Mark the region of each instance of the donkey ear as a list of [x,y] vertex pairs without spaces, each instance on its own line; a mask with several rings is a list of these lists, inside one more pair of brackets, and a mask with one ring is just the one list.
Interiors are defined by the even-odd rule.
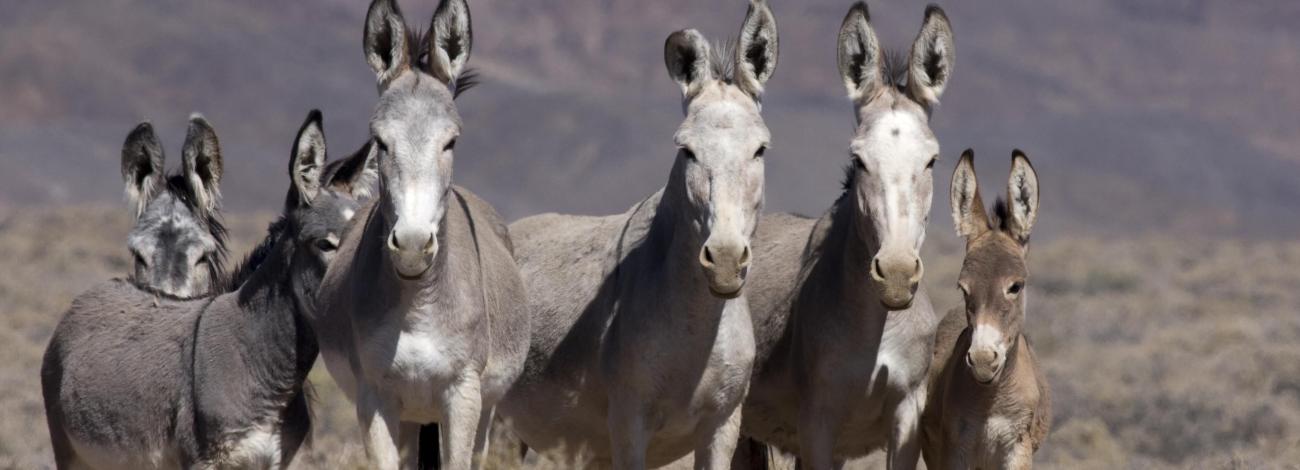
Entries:
[[377,151],[372,141],[368,141],[365,145],[351,156],[336,163],[338,167],[334,170],[330,183],[334,187],[347,192],[354,198],[358,200],[368,199],[375,193],[378,183],[378,177]]
[[678,83],[681,88],[684,97],[689,97],[694,95],[700,85],[712,79],[712,71],[709,65],[710,48],[707,40],[697,30],[687,29],[672,33],[667,39],[664,47],[665,63],[671,78]]
[[124,143],[121,155],[121,170],[125,185],[126,198],[133,211],[134,218],[142,215],[152,196],[161,185],[164,178],[164,153],[160,142],[149,122],[142,122],[129,133]]
[[473,35],[470,11],[466,0],[442,0],[437,7],[432,20],[429,50],[430,72],[449,86],[453,86],[457,78],[465,71],[470,55]]
[[989,230],[990,225],[979,190],[973,162],[974,155],[972,149],[967,149],[963,153],[953,174],[950,193],[952,216],[958,234],[970,240]]
[[370,6],[365,20],[363,44],[367,62],[376,74],[381,87],[410,67],[411,58],[408,53],[405,25],[401,12],[395,0],[373,0]]
[[850,98],[857,101],[870,96],[885,84],[883,54],[871,23],[867,3],[859,1],[850,8],[843,21],[838,36],[837,52],[838,58],[838,67]]
[[736,82],[739,87],[757,99],[762,95],[764,85],[772,75],[777,64],[778,54],[778,39],[776,19],[766,0],[751,0],[746,17],[742,25],[735,53]]
[[928,107],[937,105],[949,79],[955,60],[955,51],[951,27],[944,11],[937,5],[931,4],[926,9],[922,27],[914,43],[910,54],[907,91],[911,98]]
[[216,211],[220,206],[221,195],[218,187],[223,171],[222,155],[216,133],[210,123],[200,115],[196,113],[191,116],[186,138],[182,152],[182,170],[191,189],[198,200],[199,206],[209,211]]
[[1031,230],[1038,216],[1039,196],[1038,177],[1027,156],[1017,148],[1013,152],[1011,170],[1008,185],[1009,211],[1006,222],[1007,231],[1022,244],[1028,244]]
[[326,144],[322,124],[323,116],[319,110],[311,110],[296,136],[291,159],[290,174],[293,186],[299,196],[298,203],[303,206],[310,205],[319,193],[322,184],[321,179],[326,159]]

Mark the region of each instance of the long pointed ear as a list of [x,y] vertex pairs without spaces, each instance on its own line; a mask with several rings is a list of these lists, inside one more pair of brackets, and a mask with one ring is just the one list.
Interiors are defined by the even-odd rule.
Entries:
[[979,190],[973,162],[974,155],[972,149],[966,149],[958,162],[952,178],[950,194],[953,221],[956,227],[958,235],[965,237],[968,241],[984,233],[990,229],[990,223]]
[[121,156],[121,170],[125,185],[125,192],[128,204],[132,209],[133,217],[138,218],[144,211],[153,195],[161,186],[165,177],[164,170],[165,157],[161,143],[149,122],[142,122],[129,133],[123,145]]
[[223,172],[222,156],[216,133],[210,123],[202,116],[196,113],[191,116],[186,138],[182,152],[182,170],[191,189],[197,198],[199,206],[213,213],[220,208],[221,196],[219,185]]
[[883,56],[877,37],[870,23],[870,16],[866,3],[860,1],[851,6],[842,23],[838,36],[837,52],[839,70],[850,98],[856,102],[871,96],[885,84]]
[[471,50],[473,33],[470,11],[466,0],[442,0],[437,7],[432,20],[429,50],[430,73],[450,87],[454,86],[456,80],[466,70]]
[[349,157],[329,164],[331,177],[330,182],[331,186],[348,193],[357,200],[369,199],[377,191],[378,179],[377,151],[372,141],[368,141],[363,147]]
[[714,78],[709,63],[710,48],[708,42],[697,30],[687,29],[672,33],[666,40],[664,49],[665,63],[671,78],[681,87],[684,98],[688,99],[696,94],[703,83]]
[[741,28],[735,52],[735,79],[738,86],[756,99],[760,98],[764,89],[764,85],[772,75],[777,65],[778,53],[778,36],[776,19],[766,0],[751,0],[746,16]]
[[1039,188],[1038,177],[1027,156],[1017,148],[1012,155],[1012,163],[1008,185],[1008,213],[1006,223],[1006,231],[1023,245],[1028,243],[1031,230],[1037,218],[1039,203]]
[[910,54],[907,91],[911,98],[927,107],[932,107],[938,104],[939,100],[948,82],[955,60],[955,51],[952,32],[948,18],[942,9],[932,3],[926,9],[922,27],[914,43]]
[[405,23],[400,10],[395,0],[373,0],[367,14],[364,27],[363,44],[367,62],[375,73],[381,88],[385,87],[388,82],[410,67],[411,59],[408,52]]
[[326,159],[326,144],[322,124],[323,116],[319,110],[311,110],[297,134],[292,153],[290,167],[290,174],[293,187],[298,196],[298,203],[303,206],[310,205],[317,196],[321,187],[321,176],[323,172]]

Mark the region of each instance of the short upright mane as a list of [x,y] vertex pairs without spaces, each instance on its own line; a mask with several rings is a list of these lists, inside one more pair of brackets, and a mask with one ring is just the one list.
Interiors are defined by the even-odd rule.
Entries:
[[1003,231],[1008,231],[1009,229],[1008,223],[1010,218],[1008,205],[1002,196],[998,196],[995,201],[993,209],[992,220],[992,225]]
[[236,290],[246,282],[263,262],[271,255],[271,250],[275,243],[287,229],[289,221],[282,217],[275,221],[268,227],[266,236],[232,272],[221,292],[228,292]]
[[906,87],[908,75],[908,55],[900,51],[892,49],[884,49],[882,53],[881,67],[882,79],[885,85],[892,87],[901,91]]
[[[432,75],[432,65],[430,59],[433,30],[425,31],[407,27],[406,32],[406,45],[408,57],[412,60],[411,67]],[[449,85],[454,97],[458,97],[465,92],[479,84],[477,72],[471,68],[467,68]]]
[[734,84],[735,66],[734,50],[737,45],[733,39],[729,41],[720,42],[719,45],[711,50],[708,59],[710,70],[715,79],[720,80],[728,84]]

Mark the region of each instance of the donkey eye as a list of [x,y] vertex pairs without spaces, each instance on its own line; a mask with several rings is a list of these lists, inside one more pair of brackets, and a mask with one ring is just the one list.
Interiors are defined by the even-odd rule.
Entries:
[[443,150],[445,152],[453,151],[456,145],[457,141],[458,140],[453,138],[452,140],[447,143]]
[[1008,289],[1008,294],[1013,295],[1017,295],[1022,291],[1023,287],[1023,282],[1014,282]]
[[682,147],[681,151],[684,157],[689,160],[695,161],[697,158],[693,151],[687,148]]
[[855,155],[851,157],[852,166],[858,170],[866,172],[865,164],[863,163],[862,159]]
[[938,159],[937,157],[932,157],[928,162],[926,166],[926,170],[932,170],[936,163]]
[[766,145],[762,146],[760,146],[754,155],[754,158],[763,158],[767,149]]
[[146,267],[149,265],[145,259],[141,254],[137,252],[133,252],[134,259],[135,263],[141,266]]
[[378,149],[385,154],[389,153],[389,149],[387,145],[380,139],[376,138],[375,143]]
[[333,251],[337,249],[337,245],[333,242],[327,239],[322,238],[315,241],[314,244],[317,249],[323,252],[329,252]]

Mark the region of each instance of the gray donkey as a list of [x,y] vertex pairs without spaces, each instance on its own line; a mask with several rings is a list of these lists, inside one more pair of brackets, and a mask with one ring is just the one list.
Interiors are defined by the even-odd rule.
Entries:
[[744,410],[744,435],[798,454],[812,469],[836,468],[845,460],[883,447],[887,450],[889,468],[914,468],[919,456],[918,424],[926,395],[926,373],[937,321],[928,297],[919,285],[923,273],[919,250],[924,240],[933,192],[933,169],[940,147],[927,121],[952,72],[954,53],[951,30],[944,12],[934,5],[926,9],[923,24],[906,64],[894,63],[883,52],[871,26],[865,2],[852,5],[838,33],[839,69],[856,109],[857,125],[842,195],[819,220],[784,214],[767,214],[756,232],[752,303],[758,352],[753,382]]
[[[338,262],[329,269],[322,288],[323,311],[313,320],[328,370],[349,399],[354,401],[371,468],[389,469],[418,463],[417,445],[440,445],[442,465],[458,469],[469,468],[480,460],[496,403],[517,378],[526,357],[530,327],[525,308],[526,297],[506,226],[491,206],[465,189],[451,185],[453,150],[462,126],[453,97],[469,86],[465,70],[472,41],[470,13],[464,0],[442,0],[435,11],[428,38],[409,33],[394,0],[374,0],[365,20],[364,47],[367,60],[378,76],[380,97],[370,122],[371,138],[377,148],[381,181],[378,201],[362,208],[360,217],[344,238]],[[420,424],[438,422],[440,443],[420,442]]]
[[315,339],[302,314],[312,306],[319,282],[356,207],[355,193],[365,191],[376,176],[367,173],[367,150],[327,166],[319,112],[313,112],[297,136],[290,168],[292,182],[281,219],[271,226],[267,237],[236,276],[240,289],[214,297],[189,300],[157,295],[120,280],[105,282],[78,296],[57,326],[44,356],[41,379],[50,434],[58,467],[124,469],[166,468],[286,468],[311,428],[303,383],[318,353]]
[[956,168],[951,185],[951,205],[958,234],[967,240],[966,254],[958,280],[966,308],[952,309],[939,326],[930,373],[930,395],[923,419],[923,453],[928,469],[1002,468],[1018,470],[1032,468],[1032,455],[1045,439],[1051,425],[1050,390],[1028,338],[1023,333],[1027,299],[1024,290],[1028,276],[1025,260],[1031,230],[1038,214],[1039,182],[1028,157],[1018,150],[1013,151],[1006,201],[998,198],[992,221],[986,214],[974,170],[973,152],[966,150]]
[[150,123],[141,123],[128,134],[121,153],[122,174],[135,223],[128,237],[128,248],[133,257],[133,269],[130,278],[141,287],[176,297],[199,297],[224,290],[227,235],[219,213],[221,199],[219,185],[222,173],[222,157],[215,130],[201,115],[192,115],[182,153],[182,173],[165,176],[163,148]]
[[752,258],[750,243],[763,204],[764,154],[771,137],[760,114],[760,96],[777,63],[777,33],[774,15],[764,0],[753,0],[744,21],[735,53],[711,53],[709,44],[697,30],[675,31],[665,42],[665,60],[670,76],[681,86],[685,118],[674,137],[678,149],[666,187],[619,215],[592,217],[546,214],[524,219],[512,224],[521,270],[529,289],[534,330],[526,372],[502,404],[502,414],[526,444],[538,450],[563,450],[595,459],[597,464],[628,470],[663,465],[695,451],[697,468],[727,468],[739,433],[741,403],[748,387],[754,349],[751,319],[743,290]]

